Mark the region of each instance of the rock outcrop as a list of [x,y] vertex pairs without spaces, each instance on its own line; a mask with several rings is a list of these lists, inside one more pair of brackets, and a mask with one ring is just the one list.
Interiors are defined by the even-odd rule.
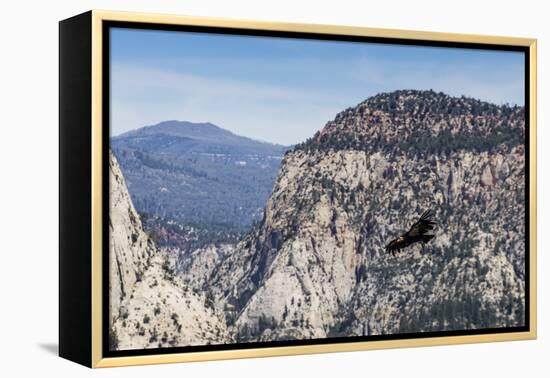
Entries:
[[120,315],[120,307],[125,298],[129,297],[136,283],[142,280],[144,272],[150,263],[150,259],[156,250],[152,241],[143,230],[140,219],[132,203],[122,174],[114,156],[110,152],[109,169],[110,192],[109,203],[110,208],[109,217],[110,261],[110,317],[112,321]]
[[223,317],[214,307],[209,297],[185,284],[181,278],[174,273],[176,261],[175,255],[158,250],[151,238],[145,233],[133,206],[115,157],[111,153],[110,158],[110,341],[110,347],[115,350],[137,349],[228,342],[232,340],[229,334]]
[[[455,98],[429,91],[400,91],[376,96],[339,114],[312,138],[286,154],[272,193],[267,203],[262,221],[210,272],[201,285],[212,290],[237,339],[241,341],[277,340],[499,327],[522,325],[524,321],[525,177],[523,108],[494,105],[467,98]],[[432,208],[439,225],[436,238],[428,245],[411,247],[395,258],[382,251],[389,240],[408,228],[423,211]]]

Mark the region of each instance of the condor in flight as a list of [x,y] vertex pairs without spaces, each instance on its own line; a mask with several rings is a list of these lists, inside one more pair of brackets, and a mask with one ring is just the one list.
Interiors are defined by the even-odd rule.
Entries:
[[423,213],[418,221],[412,225],[409,231],[398,238],[391,241],[385,248],[386,252],[390,252],[392,255],[404,248],[414,243],[418,242],[427,243],[436,235],[426,233],[434,229],[436,222],[432,221],[431,216],[431,212],[429,209]]

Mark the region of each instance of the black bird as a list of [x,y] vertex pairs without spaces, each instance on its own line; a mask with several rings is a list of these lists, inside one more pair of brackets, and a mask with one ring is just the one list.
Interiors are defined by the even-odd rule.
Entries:
[[436,235],[431,234],[427,234],[428,231],[433,230],[436,223],[431,218],[431,211],[428,210],[423,213],[418,221],[412,225],[412,227],[404,234],[398,238],[391,241],[385,248],[386,252],[390,252],[393,256],[402,249],[414,243],[418,242],[427,243]]

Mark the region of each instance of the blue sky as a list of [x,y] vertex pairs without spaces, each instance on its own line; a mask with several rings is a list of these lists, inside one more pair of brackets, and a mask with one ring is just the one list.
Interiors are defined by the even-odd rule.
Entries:
[[111,35],[111,133],[116,135],[129,130],[173,119],[197,122],[210,122],[241,135],[273,143],[290,144],[301,142],[321,128],[341,110],[359,103],[377,93],[401,89],[432,89],[454,95],[466,95],[499,104],[506,103],[524,105],[524,62],[522,53],[430,47],[419,47],[343,42],[306,40],[127,29],[114,28]]

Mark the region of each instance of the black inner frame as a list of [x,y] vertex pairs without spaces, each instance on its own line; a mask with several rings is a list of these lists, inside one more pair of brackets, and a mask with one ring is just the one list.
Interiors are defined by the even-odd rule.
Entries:
[[[182,25],[172,25],[138,22],[102,21],[103,44],[102,49],[102,66],[103,70],[102,83],[102,119],[103,165],[102,169],[103,195],[103,225],[104,229],[102,242],[103,268],[102,297],[103,301],[102,314],[103,323],[102,336],[102,357],[115,357],[195,352],[262,348],[269,347],[296,346],[388,340],[431,338],[435,337],[495,334],[530,331],[530,236],[530,169],[530,60],[529,47],[491,44],[432,41],[395,38],[324,34],[318,33],[257,30],[219,27]],[[287,38],[386,44],[437,47],[524,52],[525,141],[525,326],[495,328],[395,334],[296,340],[205,345],[109,351],[109,330],[107,326],[109,322],[109,231],[107,226],[109,222],[109,165],[110,123],[110,28],[118,28],[165,31],[193,32],[250,36]]]

